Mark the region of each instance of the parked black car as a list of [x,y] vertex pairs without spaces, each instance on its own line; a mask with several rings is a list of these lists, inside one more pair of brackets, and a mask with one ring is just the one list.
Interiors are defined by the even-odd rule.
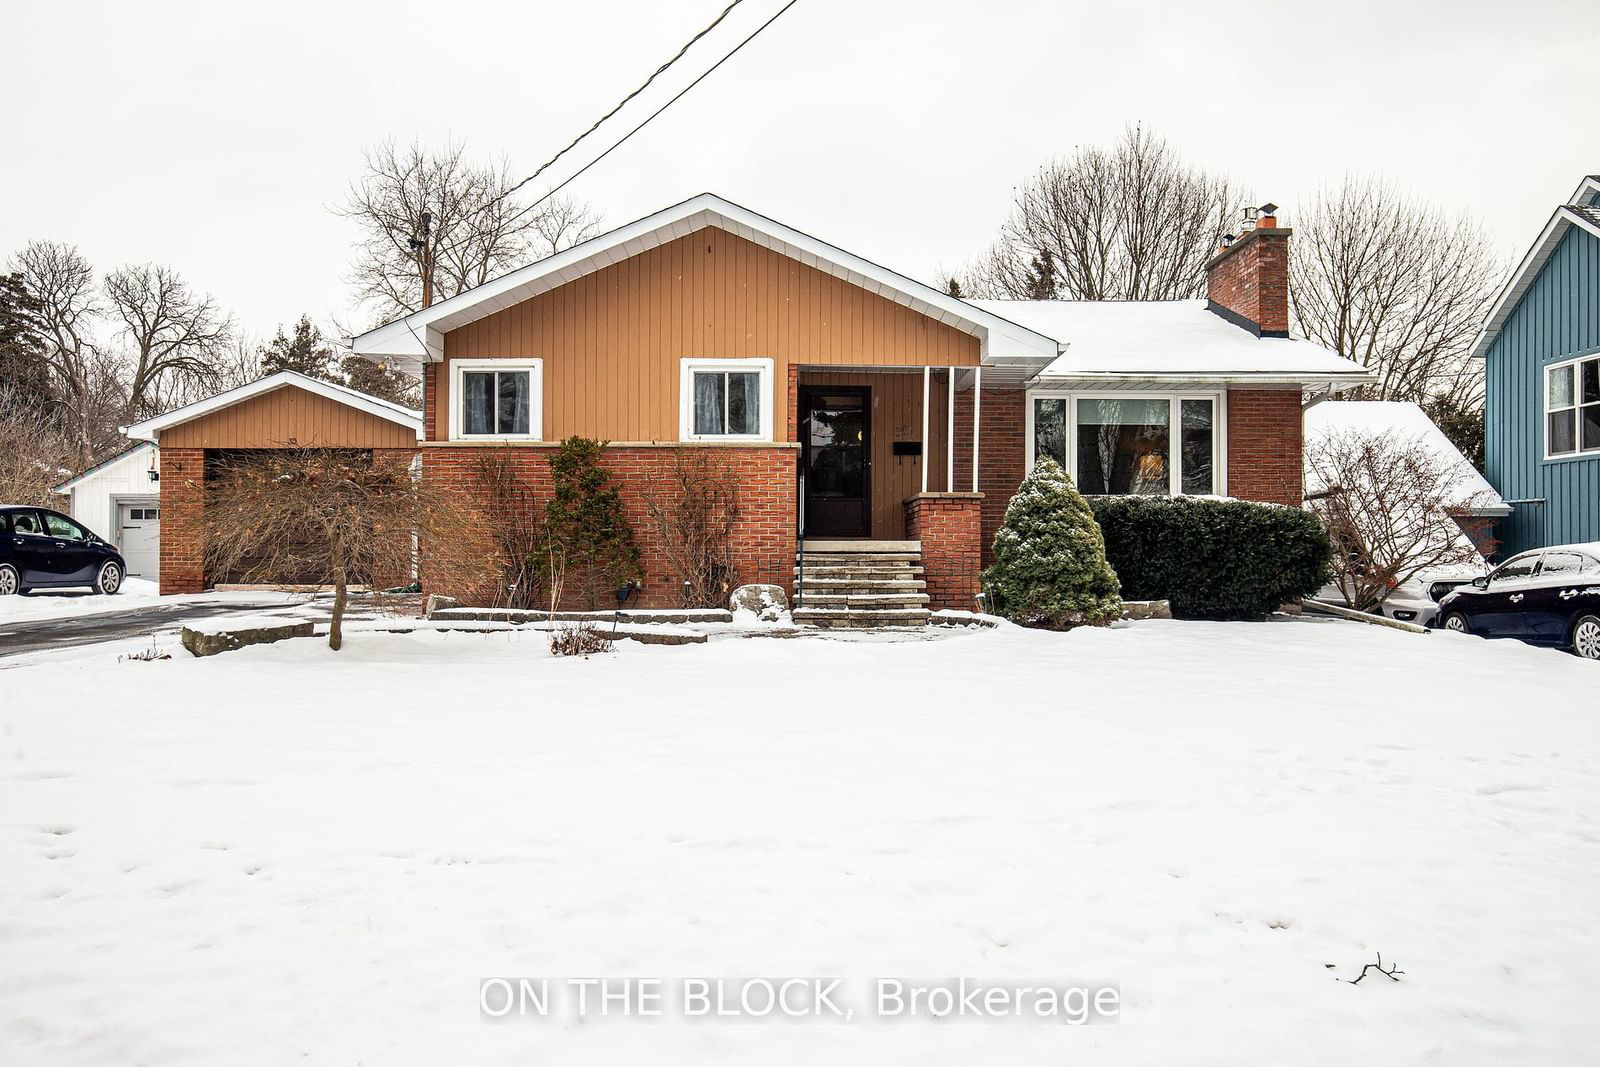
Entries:
[[33,589],[68,587],[91,587],[98,593],[109,595],[120,591],[126,571],[125,560],[112,545],[70,518],[52,510],[28,506],[0,505],[0,595],[20,594]]
[[1523,553],[1506,561],[1489,574],[1446,595],[1440,603],[1441,628],[1493,638],[1510,636],[1532,644],[1570,649],[1583,658],[1600,660],[1600,543],[1548,547]]

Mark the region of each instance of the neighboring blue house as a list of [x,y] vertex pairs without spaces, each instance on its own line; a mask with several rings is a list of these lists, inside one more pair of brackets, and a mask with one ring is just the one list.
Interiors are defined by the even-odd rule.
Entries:
[[1600,174],[1586,177],[1568,202],[1558,209],[1497,298],[1472,354],[1486,359],[1486,475],[1513,510],[1495,529],[1501,556],[1543,545],[1600,541]]

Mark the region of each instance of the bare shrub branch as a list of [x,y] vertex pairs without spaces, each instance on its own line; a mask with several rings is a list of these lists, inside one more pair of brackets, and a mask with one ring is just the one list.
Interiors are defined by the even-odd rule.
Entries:
[[47,402],[35,394],[25,392],[5,382],[0,382],[0,502],[54,507],[52,487],[66,479],[77,468],[78,450],[71,434],[65,430],[49,409]]
[[738,481],[728,461],[710,449],[679,448],[674,451],[672,465],[665,475],[655,477],[645,500],[647,513],[673,574],[685,585],[685,607],[724,607],[732,590],[739,584],[731,538],[739,516]]
[[1421,437],[1344,430],[1306,440],[1308,506],[1323,522],[1335,547],[1332,563],[1335,582],[1347,604],[1365,612],[1382,604],[1394,589],[1429,568],[1480,563],[1489,520],[1468,515],[1491,501],[1487,491],[1465,492],[1460,487],[1460,464],[1429,447]]

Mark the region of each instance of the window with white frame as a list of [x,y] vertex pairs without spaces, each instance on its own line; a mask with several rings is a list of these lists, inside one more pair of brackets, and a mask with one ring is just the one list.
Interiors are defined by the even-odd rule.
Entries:
[[452,440],[540,440],[542,435],[542,360],[459,359],[451,362],[452,375],[450,433]]
[[1079,393],[1030,393],[1028,416],[1028,463],[1047,456],[1060,464],[1083,493],[1095,495],[1203,495],[1224,493],[1221,472],[1221,394]]
[[771,359],[684,359],[682,363],[680,431],[682,440],[770,440],[772,433],[771,393],[772,363]]
[[1547,368],[1545,397],[1546,425],[1546,456],[1552,458],[1600,451],[1600,353]]

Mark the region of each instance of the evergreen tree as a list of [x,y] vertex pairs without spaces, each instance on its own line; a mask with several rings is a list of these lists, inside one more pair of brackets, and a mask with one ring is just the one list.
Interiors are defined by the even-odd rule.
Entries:
[[40,333],[36,316],[38,304],[28,291],[21,273],[0,274],[0,388],[8,388],[14,397],[43,405],[51,400],[49,369],[44,359],[45,343]]
[[1029,264],[1026,282],[1026,298],[1032,300],[1045,300],[1056,299],[1058,292],[1058,286],[1054,262],[1050,252],[1046,250],[1037,254]]
[[639,576],[640,561],[630,526],[623,512],[620,495],[599,463],[605,443],[574,435],[564,440],[549,460],[552,473],[552,495],[546,504],[543,537],[547,549],[555,545],[569,575],[576,576],[584,588],[591,611],[600,606],[600,596]]
[[1117,618],[1121,612],[1120,584],[1107,560],[1103,536],[1091,510],[1058,464],[1042,458],[1022,484],[1009,504],[993,544],[994,564],[984,572],[984,586],[995,612],[1022,624],[1057,629],[1089,624],[1104,624]]
[[292,371],[323,380],[343,384],[335,363],[333,349],[307,315],[302,315],[295,325],[292,337],[286,337],[281,324],[272,342],[262,348],[260,366],[263,376],[285,371]]
[[345,385],[362,393],[411,408],[419,408],[421,404],[420,382],[415,378],[361,356],[347,355],[338,364]]

